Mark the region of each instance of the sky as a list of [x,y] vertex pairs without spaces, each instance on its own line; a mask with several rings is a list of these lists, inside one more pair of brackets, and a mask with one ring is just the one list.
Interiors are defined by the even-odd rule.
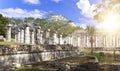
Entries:
[[56,14],[60,14],[64,15],[67,19],[74,21],[75,26],[76,25],[80,25],[84,27],[87,24],[96,24],[96,22],[97,21],[93,20],[93,16],[96,14],[92,11],[94,10],[96,5],[100,3],[100,0],[1,0],[0,3],[0,13],[4,15],[5,16],[9,17],[22,18],[27,17],[42,18],[44,17],[46,13],[51,12],[55,13]]

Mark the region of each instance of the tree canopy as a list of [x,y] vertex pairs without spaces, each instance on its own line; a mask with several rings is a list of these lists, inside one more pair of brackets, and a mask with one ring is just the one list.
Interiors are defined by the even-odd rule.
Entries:
[[10,20],[6,17],[3,17],[1,13],[0,16],[0,35],[6,36],[5,35],[5,23],[6,25],[9,21]]
[[96,12],[96,16],[95,14],[94,19],[98,21],[98,22],[102,22],[106,20],[106,18],[107,18],[112,15],[115,15],[120,16],[120,0],[102,0],[102,3],[97,5],[96,7],[97,7],[94,11]]
[[96,30],[95,26],[87,26],[86,29],[87,32],[90,37],[90,41],[89,39],[91,46],[91,54],[93,54],[93,49],[94,37]]
[[58,14],[60,15],[54,14],[49,14],[51,15],[47,14],[48,15],[44,18],[37,18],[29,17],[22,19],[15,18],[11,18],[3,17],[1,13],[0,15],[0,28],[1,26],[0,31],[0,35],[4,35],[5,37],[5,24],[10,23],[14,25],[18,25],[19,26],[23,24],[25,22],[26,24],[26,22],[31,24],[33,27],[37,26],[41,26],[41,30],[43,31],[47,31],[45,30],[50,29],[50,33],[52,36],[52,33],[57,32],[59,34],[63,34],[63,38],[64,37],[70,34],[76,30],[82,29],[78,26],[74,26],[71,24],[69,24],[73,21],[72,20],[68,20],[65,16]]
[[36,19],[35,20],[36,25],[40,25],[42,30],[44,31],[48,29],[49,29],[52,31],[50,32],[52,36],[52,33],[57,32],[59,34],[63,34],[63,38],[64,37],[70,34],[76,30],[82,29],[80,27],[71,25],[70,23],[73,21],[69,20],[62,15],[53,15],[55,14],[51,15],[51,13],[49,16],[43,19],[38,18]]

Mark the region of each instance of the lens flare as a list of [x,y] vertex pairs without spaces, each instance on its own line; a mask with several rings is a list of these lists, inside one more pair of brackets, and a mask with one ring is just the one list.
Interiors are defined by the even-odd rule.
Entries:
[[120,27],[119,28],[120,24],[120,20],[117,19],[120,19],[120,15],[116,14],[111,14],[109,15],[108,16],[102,24],[102,26],[104,30],[105,31],[110,32],[114,32],[118,31]]

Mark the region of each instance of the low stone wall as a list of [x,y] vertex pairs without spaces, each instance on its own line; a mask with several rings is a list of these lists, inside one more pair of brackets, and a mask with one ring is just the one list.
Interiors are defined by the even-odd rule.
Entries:
[[[77,55],[79,53],[75,48],[74,50],[70,48],[70,49],[65,50],[61,49],[62,50],[56,50],[58,49],[55,50],[51,49],[53,50],[48,49],[50,50],[45,50],[43,47],[41,49],[40,45],[37,49],[37,46],[17,46],[13,47],[12,45],[12,47],[8,46],[10,47],[6,46],[1,46],[0,49],[0,67],[8,66],[12,66],[13,63],[24,64],[28,64],[36,62],[49,60],[54,59],[59,59],[71,56]],[[51,48],[50,45],[49,48]],[[55,47],[57,48],[56,45]],[[74,48],[73,46],[72,48]],[[42,49],[43,48],[43,51]]]

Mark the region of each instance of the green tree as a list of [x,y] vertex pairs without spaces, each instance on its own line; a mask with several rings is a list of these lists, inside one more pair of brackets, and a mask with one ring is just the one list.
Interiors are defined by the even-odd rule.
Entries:
[[3,17],[1,13],[0,16],[0,35],[3,35],[5,38],[5,31],[6,33],[5,26],[5,25],[9,23],[9,19],[7,17]]
[[4,24],[0,24],[0,35],[3,35],[5,38],[5,31],[6,33],[5,29],[5,25]]
[[50,26],[46,20],[47,19],[41,18],[43,19],[39,18],[36,18],[35,21],[35,26],[39,25],[40,27],[41,25],[41,29],[44,31],[50,27],[48,26]]
[[68,19],[64,16],[59,14],[58,15],[54,14],[50,16],[48,17],[50,18],[47,18],[48,23],[50,24],[50,28],[52,33],[56,31],[60,34],[61,32],[63,35],[63,37],[65,37],[72,33],[76,30],[80,29],[80,27],[74,26],[69,23],[72,23],[73,21]]
[[95,10],[93,11],[96,12],[96,16],[95,14],[94,19],[98,21],[98,22],[102,22],[105,21],[105,20],[108,16],[112,14],[115,15],[115,14],[120,15],[120,0],[102,0],[102,3],[97,5]]
[[42,27],[40,28],[44,31],[48,29],[50,29],[50,36],[51,34],[51,37],[56,30],[59,34],[62,33],[63,33],[63,37],[65,37],[69,34],[70,34],[76,30],[80,29],[81,28],[77,26],[73,26],[70,24],[72,21],[67,19],[65,16],[59,14],[57,15],[58,14],[49,13],[49,15],[48,13],[46,17],[41,19],[39,18],[35,19],[35,23],[37,23],[34,25],[38,25]]
[[90,41],[89,39],[91,46],[91,54],[93,54],[93,48],[94,38],[93,38],[95,34],[96,29],[95,26],[87,26],[86,28],[86,32],[87,30],[89,37],[90,35]]
[[19,27],[23,25],[23,20],[18,18],[12,18],[14,17],[10,18],[9,19],[9,23],[13,25],[12,28],[12,32],[11,37],[14,38],[15,36],[15,32],[17,27]]
[[34,24],[35,22],[35,18],[31,17],[28,17],[24,19],[24,22],[30,23]]
[[18,18],[9,18],[9,23],[14,25],[21,26],[23,24],[23,20],[22,20]]

